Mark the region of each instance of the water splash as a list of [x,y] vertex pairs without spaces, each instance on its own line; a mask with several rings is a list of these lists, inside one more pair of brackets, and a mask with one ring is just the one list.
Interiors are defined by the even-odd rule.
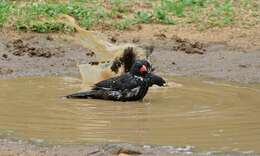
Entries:
[[115,45],[109,42],[107,38],[102,34],[97,32],[92,31],[88,31],[80,27],[77,23],[73,17],[66,15],[62,15],[59,19],[60,21],[69,25],[75,28],[76,32],[71,39],[79,43],[85,47],[86,48],[94,52],[95,52],[98,61],[101,62],[108,62],[100,65],[94,66],[87,64],[78,64],[79,69],[83,82],[83,89],[92,84],[101,80],[103,80],[110,77],[115,76],[115,72],[114,74],[110,69],[110,67],[114,58],[121,56],[125,48],[129,47],[133,47],[135,52],[139,58],[145,58],[146,56],[145,50],[142,49],[133,44],[125,44]]

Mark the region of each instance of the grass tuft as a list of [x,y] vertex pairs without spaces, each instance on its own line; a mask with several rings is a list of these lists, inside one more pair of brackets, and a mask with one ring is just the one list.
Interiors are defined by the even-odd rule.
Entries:
[[81,27],[88,29],[93,29],[97,26],[104,24],[110,28],[114,28],[122,30],[128,28],[132,25],[142,23],[148,24],[151,23],[185,25],[191,25],[196,27],[200,30],[202,30],[214,27],[223,27],[228,25],[237,24],[252,26],[259,24],[260,10],[259,2],[256,0],[240,0],[236,1],[232,0],[151,0],[139,1],[135,0],[131,1],[123,0],[111,0],[107,1],[101,0],[84,0],[64,2],[52,1],[22,1],[0,0],[0,27],[11,25],[19,30],[41,32],[54,32],[56,31],[73,32],[74,29],[56,19],[59,15],[64,14],[69,15],[74,17]]

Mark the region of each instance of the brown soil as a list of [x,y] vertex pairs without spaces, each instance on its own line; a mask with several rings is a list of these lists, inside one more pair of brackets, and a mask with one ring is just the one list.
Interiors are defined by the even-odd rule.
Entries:
[[0,77],[35,76],[58,75],[78,75],[77,63],[88,63],[95,60],[94,52],[92,52],[80,45],[74,42],[65,39],[59,36],[60,34],[45,34],[23,33],[19,33],[10,32],[6,33],[1,33],[3,34],[0,38]]
[[162,74],[180,76],[204,76],[224,79],[232,81],[245,82],[260,82],[260,31],[260,27],[244,28],[236,28],[228,27],[220,29],[217,28],[200,32],[192,28],[158,25],[139,25],[128,31],[120,32],[105,32],[115,43],[128,42],[132,42],[153,52],[151,58],[153,65],[157,68],[156,71]]
[[188,39],[192,41],[197,41],[202,43],[213,44],[223,44],[231,48],[244,50],[249,51],[260,49],[260,26],[258,25],[250,27],[232,26],[221,28],[214,28],[202,31],[198,31],[195,27],[189,26],[190,27],[184,26],[182,27],[178,26],[164,25],[154,24],[145,24],[141,25],[137,25],[133,26],[127,31],[103,31],[115,41],[132,42],[146,42],[152,39],[163,40],[169,38],[174,38],[177,36],[183,39]]
[[[23,56],[27,54],[30,57],[42,57],[49,58],[53,56],[60,57],[64,56],[64,51],[59,47],[57,47],[53,49],[46,48],[42,48],[34,47],[34,45],[29,45],[32,43],[28,44],[25,44],[23,40],[19,39],[14,39],[16,40],[11,41],[6,45],[9,49],[12,54],[16,56]],[[49,36],[48,35],[46,39],[48,40]],[[7,54],[2,54],[5,55]]]
[[[164,75],[185,76],[205,76],[225,79],[233,81],[246,82],[260,82],[260,34],[257,28],[253,28],[239,31],[235,28],[225,28],[220,30],[216,29],[211,31],[199,32],[192,29],[171,27],[158,25],[139,25],[136,29],[120,32],[115,31],[111,32],[107,31],[105,32],[112,43],[132,42],[152,53],[151,60],[156,69],[156,72]],[[79,75],[77,65],[79,63],[87,63],[95,65],[99,63],[95,58],[95,52],[85,48],[81,45],[66,38],[72,34],[46,34],[9,32],[2,32],[3,36],[0,36],[0,77],[30,76],[63,75]]]

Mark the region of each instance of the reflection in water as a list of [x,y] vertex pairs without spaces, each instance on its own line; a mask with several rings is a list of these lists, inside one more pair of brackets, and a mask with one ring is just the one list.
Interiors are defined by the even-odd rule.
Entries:
[[251,150],[259,152],[260,140],[260,97],[259,97],[260,85],[242,85],[210,81],[203,81],[198,79],[178,78],[174,78],[174,81],[180,84],[173,87],[160,89],[152,88],[151,89],[143,102],[116,102],[96,100],[71,100],[63,99],[62,96],[78,90],[78,86],[77,82],[73,83],[73,79],[53,78],[17,78],[19,79],[0,80],[0,130],[5,131],[14,131],[15,136],[26,138],[32,138],[43,139],[51,143],[72,144],[85,143],[112,142],[127,142],[147,144],[182,145],[190,145],[194,146],[198,149],[213,150],[229,150],[247,151]]

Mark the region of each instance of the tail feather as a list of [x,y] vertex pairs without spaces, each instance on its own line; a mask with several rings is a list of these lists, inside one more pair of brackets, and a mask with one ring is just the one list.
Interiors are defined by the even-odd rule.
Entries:
[[92,92],[80,92],[72,94],[66,96],[66,98],[71,99],[85,99],[90,98],[92,94],[90,93]]

